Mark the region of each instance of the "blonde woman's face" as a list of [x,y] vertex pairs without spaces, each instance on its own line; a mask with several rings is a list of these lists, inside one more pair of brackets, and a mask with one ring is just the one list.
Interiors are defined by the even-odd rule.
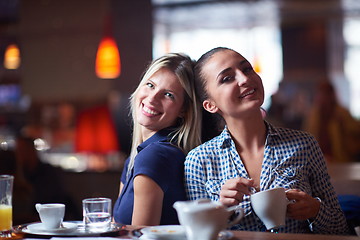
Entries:
[[165,68],[162,68],[151,76],[140,88],[136,96],[136,116],[138,123],[150,132],[156,132],[167,127],[174,125],[178,117],[180,117],[182,113],[182,109],[184,101],[184,90],[175,74],[171,71]]

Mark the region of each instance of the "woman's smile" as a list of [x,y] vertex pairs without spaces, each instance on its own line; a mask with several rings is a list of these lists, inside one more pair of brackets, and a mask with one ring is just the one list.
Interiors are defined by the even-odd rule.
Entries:
[[143,105],[143,112],[145,115],[150,117],[159,115],[161,113],[157,111],[156,110],[152,109],[149,107],[148,108],[145,104],[141,104]]
[[243,92],[240,96],[240,98],[244,98],[255,93],[255,89],[251,89],[253,90],[247,91],[247,90]]

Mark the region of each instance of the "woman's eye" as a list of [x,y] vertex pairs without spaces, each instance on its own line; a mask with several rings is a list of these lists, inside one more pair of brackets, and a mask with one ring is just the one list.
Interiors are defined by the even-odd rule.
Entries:
[[251,67],[247,67],[243,69],[244,74],[245,73],[249,73],[253,72],[253,68],[250,66]]
[[231,76],[226,76],[222,78],[221,81],[223,83],[227,82],[232,80],[234,78]]
[[145,84],[150,88],[153,88],[155,86],[151,83],[149,82]]
[[166,92],[165,95],[166,96],[172,99],[174,99],[174,95],[172,93]]

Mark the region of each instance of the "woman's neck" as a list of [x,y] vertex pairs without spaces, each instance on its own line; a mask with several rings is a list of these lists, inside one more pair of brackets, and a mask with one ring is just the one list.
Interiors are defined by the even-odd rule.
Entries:
[[251,151],[251,149],[255,150],[260,148],[264,146],[266,138],[266,127],[260,111],[259,113],[245,119],[229,119],[226,121],[227,127],[237,147],[240,147],[242,149],[247,149]]
[[143,142],[144,142],[156,133],[156,131],[150,130],[146,128],[143,127],[141,130],[142,143]]

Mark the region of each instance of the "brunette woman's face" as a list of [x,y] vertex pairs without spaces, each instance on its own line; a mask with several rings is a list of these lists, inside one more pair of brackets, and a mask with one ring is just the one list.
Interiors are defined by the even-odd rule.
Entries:
[[218,113],[225,119],[243,117],[255,110],[258,114],[259,109],[263,103],[264,97],[264,91],[262,81],[258,74],[253,69],[250,63],[242,56],[236,52],[231,50],[222,50],[212,55],[207,61],[203,67],[202,72],[205,79],[205,87],[208,94],[209,98],[203,102],[203,107],[208,111],[214,113]]
[[178,117],[180,117],[182,113],[182,109],[184,101],[184,90],[175,74],[171,71],[163,67],[150,77],[140,88],[136,96],[136,115],[138,123],[151,132],[156,132],[167,127],[174,125]]

